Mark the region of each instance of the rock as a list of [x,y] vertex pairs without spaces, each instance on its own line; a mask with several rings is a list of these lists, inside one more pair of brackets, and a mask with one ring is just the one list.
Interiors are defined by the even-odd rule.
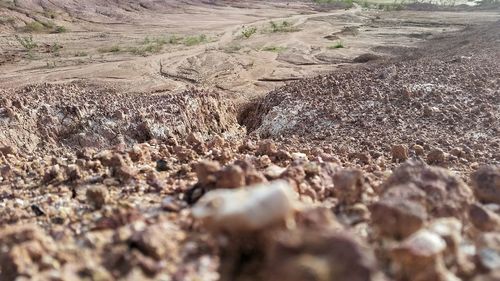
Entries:
[[44,210],[42,208],[35,204],[33,204],[32,206],[31,204],[31,209],[37,217],[38,216],[44,216],[46,214]]
[[408,151],[408,147],[405,145],[400,144],[398,145],[394,145],[391,150],[392,160],[395,162],[404,161],[408,159],[409,155]]
[[500,204],[500,166],[483,166],[476,171],[471,177],[474,193],[477,199],[484,203],[493,203]]
[[245,175],[241,167],[237,165],[230,165],[225,167],[216,173],[216,188],[225,188],[230,189],[245,186]]
[[392,249],[391,254],[393,261],[398,264],[399,270],[398,274],[401,279],[404,276],[411,277],[411,280],[425,281],[426,280],[448,280],[444,278],[449,274],[443,264],[442,255],[446,248],[446,242],[438,235],[428,230],[422,229],[412,235],[399,244],[399,245]]
[[413,146],[413,150],[414,150],[416,155],[423,156],[424,154],[424,148],[420,145],[416,144],[414,145]]
[[57,163],[56,165],[49,167],[47,171],[45,173],[43,178],[43,182],[47,184],[50,183],[54,182],[58,182],[63,181],[64,177],[60,167]]
[[276,165],[271,165],[264,170],[264,175],[267,179],[272,180],[277,179],[284,173],[286,169]]
[[398,240],[406,238],[417,231],[422,228],[427,218],[427,213],[425,209],[421,204],[400,198],[384,198],[370,206],[372,223],[381,235],[390,237]]
[[46,268],[44,270],[60,268],[60,265],[57,260],[52,257],[56,250],[54,242],[49,236],[45,235],[44,230],[35,225],[27,224],[12,226],[3,226],[0,232],[0,245],[2,245],[2,250],[0,253],[0,280],[8,280],[31,279],[37,277],[37,269]]
[[449,152],[450,154],[459,158],[464,156],[464,152],[461,148],[457,147],[455,148],[454,148]]
[[334,190],[334,194],[338,199],[340,204],[350,205],[361,201],[363,193],[366,189],[364,176],[362,170],[352,169],[346,169],[338,172],[333,176]]
[[175,198],[171,196],[168,196],[164,198],[161,203],[161,207],[164,211],[173,212],[177,212],[181,210],[181,205]]
[[73,164],[67,166],[66,171],[67,179],[70,181],[74,181],[78,180],[82,178],[82,175],[79,166]]
[[264,140],[260,142],[257,151],[256,155],[263,155],[274,156],[278,151],[276,144],[271,140]]
[[159,225],[153,225],[148,227],[144,230],[136,233],[130,238],[128,243],[131,247],[139,249],[139,251],[147,256],[151,257],[156,260],[160,260],[165,257],[166,254],[168,254],[169,250],[175,246],[171,245],[176,242],[169,237],[169,235],[164,235],[172,231],[167,225],[157,224]]
[[137,173],[137,172],[133,167],[129,166],[120,166],[118,167],[113,169],[113,176],[117,178],[123,183],[124,183],[128,182],[136,177]]
[[208,185],[212,183],[215,183],[216,179],[215,173],[219,170],[220,170],[220,165],[218,162],[210,161],[205,160],[195,164],[194,170],[195,170],[198,180],[199,183],[203,185]]
[[156,161],[156,170],[159,172],[164,172],[169,170],[170,169],[167,161],[163,159],[160,159]]
[[87,202],[96,209],[101,209],[106,203],[108,199],[108,191],[106,187],[102,185],[97,185],[99,186],[94,186],[90,187],[87,189],[86,194]]
[[2,153],[4,155],[16,155],[17,153],[17,149],[13,146],[0,146],[0,153]]
[[500,231],[500,215],[497,214],[483,205],[475,203],[470,206],[469,211],[469,215],[470,219],[474,226],[480,230],[485,232],[496,231]]
[[207,193],[196,203],[192,210],[193,216],[202,221],[205,226],[214,231],[243,232],[256,231],[277,223],[283,223],[290,219],[296,207],[295,197],[293,191],[286,181],[278,180],[273,182],[257,185],[235,190],[221,189],[214,190]]
[[446,158],[445,153],[440,149],[436,148],[436,149],[431,150],[427,156],[427,163],[430,164],[441,164],[445,162]]
[[426,193],[424,205],[430,217],[450,217],[467,218],[468,206],[473,200],[472,192],[466,184],[457,177],[453,175],[445,169],[438,167],[432,167],[426,165],[420,161],[408,161],[398,167],[388,179],[381,185],[381,189],[384,193],[395,187],[411,184]]
[[200,133],[191,132],[187,137],[186,140],[188,144],[195,146],[199,146],[203,144],[203,138]]
[[375,258],[372,252],[359,242],[353,238],[352,234],[344,232],[332,231],[324,231],[320,232],[310,231],[297,231],[277,237],[276,241],[268,254],[270,259],[267,263],[267,270],[265,274],[264,281],[281,280],[294,281],[315,280],[356,281],[367,281],[376,280],[377,271]]
[[293,152],[295,153],[291,153],[291,158],[296,161],[308,161],[308,158],[306,154],[297,152]]
[[207,146],[211,149],[214,148],[221,148],[225,145],[225,141],[221,136],[217,135],[210,140],[210,141]]
[[487,232],[480,234],[476,242],[476,254],[475,258],[477,266],[483,271],[490,272],[500,270],[500,232]]

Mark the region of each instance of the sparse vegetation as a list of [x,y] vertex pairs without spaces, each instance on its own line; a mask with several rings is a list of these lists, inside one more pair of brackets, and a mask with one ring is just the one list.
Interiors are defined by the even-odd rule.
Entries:
[[56,26],[54,30],[54,33],[63,33],[67,32],[67,28],[63,26]]
[[24,32],[35,33],[62,33],[67,32],[67,28],[63,26],[60,26],[56,25],[51,21],[42,21],[36,20],[26,24],[21,30]]
[[163,37],[159,37],[155,38],[146,37],[142,42],[142,46],[136,47],[132,47],[127,50],[128,51],[135,55],[146,56],[153,53],[158,53],[162,50],[164,45],[167,44],[168,40],[167,39]]
[[344,45],[342,41],[338,41],[336,44],[328,46],[328,49],[337,49],[344,48]]
[[279,53],[284,51],[288,48],[281,46],[267,46],[261,49],[264,51],[273,52],[275,52]]
[[229,45],[224,48],[223,47],[224,52],[231,53],[235,53],[242,49],[243,47],[242,45],[236,44],[235,44],[234,43]]
[[75,53],[74,56],[77,57],[84,57],[88,56],[88,53],[87,53],[83,51],[79,51]]
[[63,47],[63,46],[57,43],[55,43],[50,46],[49,52],[55,56],[60,56],[60,52],[59,52]]
[[171,35],[171,36],[167,38],[167,43],[172,44],[181,44],[183,39],[185,38],[179,36],[173,35]]
[[290,22],[286,21],[278,22],[272,21],[270,22],[271,32],[275,33],[280,32],[295,32],[300,30],[292,25]]
[[98,52],[101,53],[117,53],[121,51],[122,50],[120,46],[116,45],[111,46],[103,47],[102,47],[98,49]]
[[32,36],[31,35],[27,36],[23,36],[15,35],[16,40],[19,42],[19,43],[26,51],[31,52],[34,48],[38,47],[37,43],[34,41]]
[[186,37],[185,37],[183,41],[183,44],[187,46],[192,46],[200,44],[205,42],[208,40],[206,35],[204,34],[199,35]]
[[246,27],[248,28],[244,28],[241,33],[243,37],[248,39],[249,38],[257,32],[257,28],[255,27]]

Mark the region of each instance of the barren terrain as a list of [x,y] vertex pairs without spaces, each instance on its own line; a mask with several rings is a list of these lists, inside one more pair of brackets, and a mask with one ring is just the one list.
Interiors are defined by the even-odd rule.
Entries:
[[395,2],[273,1],[142,1],[0,0],[0,280],[357,280],[500,280],[500,8],[494,2],[470,6],[403,5]]

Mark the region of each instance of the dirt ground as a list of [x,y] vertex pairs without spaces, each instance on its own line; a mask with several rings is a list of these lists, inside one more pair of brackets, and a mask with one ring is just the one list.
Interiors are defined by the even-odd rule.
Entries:
[[396,280],[400,281],[459,280],[487,281],[500,279],[500,9],[498,5],[448,7],[425,4],[400,5],[396,3],[312,1],[151,1],[0,0],[0,280],[300,280]]

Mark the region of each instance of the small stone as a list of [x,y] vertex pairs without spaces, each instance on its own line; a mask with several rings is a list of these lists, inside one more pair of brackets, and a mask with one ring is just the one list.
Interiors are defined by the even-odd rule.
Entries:
[[203,144],[203,138],[200,133],[191,132],[187,137],[186,140],[188,143],[194,146],[199,146]]
[[394,145],[391,150],[392,158],[393,161],[395,162],[404,161],[408,159],[408,147],[405,145],[400,144],[398,145]]
[[264,140],[260,142],[257,151],[257,155],[265,155],[272,156],[276,154],[277,154],[278,150],[276,144],[271,140]]
[[97,185],[99,186],[93,186],[88,188],[86,192],[86,196],[88,203],[94,207],[96,209],[100,209],[106,204],[108,197],[108,191],[106,187],[101,185]]
[[217,172],[216,177],[217,178],[216,183],[216,188],[225,188],[229,189],[234,188],[245,186],[245,175],[241,167],[236,165],[230,165]]
[[445,162],[446,156],[444,152],[440,149],[437,148],[432,150],[431,151],[427,156],[427,163],[430,164],[441,164]]
[[66,170],[66,174],[69,181],[74,181],[78,180],[82,178],[82,175],[79,166],[78,166],[74,164],[68,166]]
[[340,204],[344,204],[349,205],[361,202],[362,196],[366,188],[365,185],[365,181],[362,170],[352,169],[346,169],[338,172],[333,176],[334,190],[335,195],[338,199]]
[[121,182],[127,182],[133,179],[134,179],[137,174],[137,171],[133,168],[129,166],[119,166],[119,167],[113,169],[113,175],[118,178]]
[[424,154],[424,147],[420,145],[416,144],[414,145],[413,146],[413,150],[414,150],[416,155],[423,156]]
[[271,165],[264,170],[264,175],[267,179],[271,180],[278,179],[285,171],[287,169],[276,165]]
[[217,135],[212,138],[212,139],[208,144],[208,148],[212,149],[213,148],[221,148],[225,145],[225,141],[221,136]]
[[308,159],[307,155],[303,153],[295,152],[293,153],[291,153],[291,158],[296,161],[307,161]]
[[13,146],[0,146],[0,153],[2,153],[4,155],[16,155],[17,153],[17,149]]
[[476,171],[472,176],[472,184],[475,196],[479,200],[484,203],[491,203],[500,204],[500,166],[483,166]]
[[160,159],[156,161],[156,170],[160,172],[168,171],[169,169],[168,162],[166,160]]
[[464,156],[464,151],[460,148],[457,147],[450,150],[450,154],[454,156],[459,158]]
[[485,232],[496,231],[500,231],[500,216],[491,210],[480,204],[475,203],[470,206],[469,211],[469,215],[470,219],[474,226],[480,230]]
[[292,189],[286,181],[280,180],[276,181],[234,190],[226,189],[218,189],[210,191],[201,198],[192,209],[192,213],[194,217],[202,221],[206,227],[214,231],[218,231],[225,230],[233,233],[238,232],[257,231],[281,222],[284,223],[290,219],[297,204],[295,201]]
[[195,164],[194,170],[195,170],[198,180],[199,183],[203,185],[208,185],[215,182],[216,180],[215,174],[219,169],[220,171],[220,165],[218,162],[205,160]]
[[422,228],[427,218],[427,213],[424,207],[418,203],[399,198],[385,198],[375,203],[370,207],[372,215],[372,222],[376,227],[381,235],[397,239],[404,239]]
[[45,215],[45,213],[42,208],[37,205],[33,204],[32,206],[31,204],[31,209],[35,214],[37,216],[41,216]]
[[161,207],[164,211],[173,212],[179,212],[181,209],[180,203],[173,197],[172,196],[168,196],[164,198],[161,203]]

